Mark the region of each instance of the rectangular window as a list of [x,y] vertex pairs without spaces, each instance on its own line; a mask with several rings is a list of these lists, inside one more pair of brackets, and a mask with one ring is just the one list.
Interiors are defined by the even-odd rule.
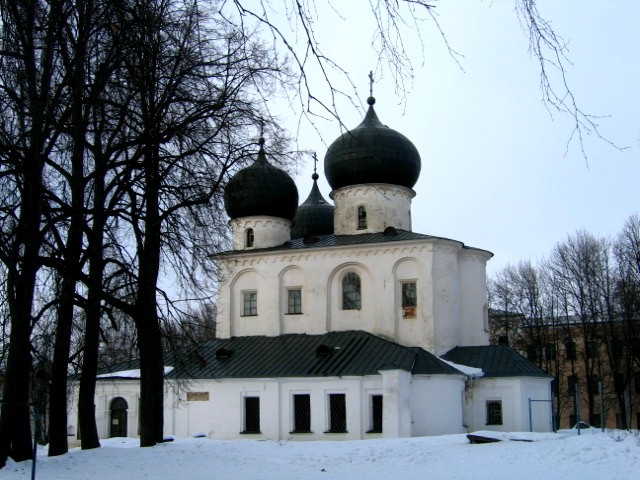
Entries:
[[248,397],[244,397],[244,429],[242,433],[260,433],[260,397]]
[[401,285],[401,294],[402,308],[403,318],[416,318],[417,296],[416,282],[403,282]]
[[486,410],[487,417],[486,425],[503,425],[502,414],[502,402],[499,400],[486,401]]
[[370,404],[371,409],[370,428],[367,433],[382,433],[383,429],[383,395],[371,395],[371,406]]
[[595,375],[587,375],[588,390],[590,394],[597,395],[599,392],[599,379],[598,375],[593,374]]
[[527,358],[530,362],[535,363],[539,362],[538,361],[538,350],[536,346],[537,345],[528,345],[527,348]]
[[325,433],[346,433],[346,394],[329,394],[329,430]]
[[569,360],[576,360],[576,346],[575,342],[566,342],[565,345],[566,355],[566,359]]
[[594,340],[591,340],[586,342],[586,348],[587,358],[591,358],[590,359],[599,357],[598,356],[598,342]]
[[288,289],[288,305],[287,314],[301,314],[302,312],[301,289]]
[[576,392],[577,378],[575,375],[570,375],[567,377],[568,387],[568,394],[573,396]]
[[547,343],[545,346],[545,357],[547,361],[552,361],[556,360],[556,344],[554,343]]
[[257,291],[243,291],[243,316],[257,316]]
[[311,428],[310,394],[294,394],[293,400],[294,429],[292,433],[311,433]]
[[634,375],[634,389],[636,394],[640,394],[640,372],[635,372]]

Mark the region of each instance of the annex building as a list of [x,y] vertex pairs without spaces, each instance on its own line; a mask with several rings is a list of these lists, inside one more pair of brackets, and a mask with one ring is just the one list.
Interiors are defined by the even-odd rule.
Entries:
[[[411,210],[421,166],[420,154],[409,139],[380,122],[374,109],[375,99],[368,98],[369,109],[361,124],[337,138],[329,147],[324,158],[324,174],[332,190],[330,203],[320,195],[317,172],[308,199],[298,206],[298,191],[290,175],[270,164],[262,138],[256,161],[230,178],[225,193],[225,206],[230,219],[233,250],[215,256],[221,271],[217,304],[217,338],[166,358],[165,433],[180,436],[202,435],[218,439],[251,438],[257,439],[342,440],[403,437],[458,433],[480,430],[551,431],[551,377],[506,345],[489,346],[486,265],[492,254],[485,250],[465,246],[462,242],[412,231]],[[139,384],[135,368],[115,367],[99,375],[96,397],[96,414],[100,436],[137,436]]]

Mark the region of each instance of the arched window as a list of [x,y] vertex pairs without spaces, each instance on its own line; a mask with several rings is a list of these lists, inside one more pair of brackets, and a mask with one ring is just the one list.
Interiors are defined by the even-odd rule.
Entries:
[[357,310],[361,309],[361,285],[360,278],[356,272],[347,272],[342,279],[342,310]]
[[367,227],[367,217],[366,210],[364,206],[359,206],[358,209],[358,229],[366,229]]
[[254,229],[250,228],[246,230],[246,240],[245,244],[246,248],[253,247],[254,243]]

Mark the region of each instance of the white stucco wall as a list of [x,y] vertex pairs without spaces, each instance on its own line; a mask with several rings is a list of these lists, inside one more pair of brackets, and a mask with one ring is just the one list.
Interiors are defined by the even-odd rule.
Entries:
[[[266,248],[280,245],[290,239],[293,222],[289,220],[277,217],[267,216],[250,216],[230,220],[229,224],[231,228],[233,250],[248,250],[260,248]],[[248,229],[253,229],[254,236],[253,241],[253,247],[247,248],[246,244],[246,233]]]
[[[471,338],[474,344],[488,344],[484,323],[486,308],[485,268],[489,253],[478,250],[477,260],[469,268],[465,263],[470,249],[464,249],[460,242],[433,237],[421,240],[390,242],[366,245],[316,248],[311,245],[303,249],[268,252],[241,252],[218,260],[221,267],[218,303],[218,337],[258,335],[274,336],[286,333],[322,334],[329,331],[364,330],[393,340],[404,345],[421,347],[433,353],[441,354]],[[361,280],[362,307],[358,310],[342,310],[342,278],[349,271],[357,272]],[[402,318],[400,284],[404,281],[416,281],[418,301],[415,318]],[[242,292],[256,290],[258,299],[258,315],[242,317]],[[302,289],[302,314],[287,314],[287,290],[294,287]]]
[[[413,190],[402,186],[387,184],[364,184],[344,187],[331,192],[330,197],[334,202],[335,206],[334,213],[334,231],[336,235],[353,235],[357,234],[382,232],[388,227],[411,231],[411,201],[415,194]],[[364,206],[366,211],[366,228],[358,228],[358,210],[359,206]]]
[[463,422],[464,402],[465,377],[453,375],[441,376],[414,376],[413,380],[411,402],[411,409],[413,414],[412,429],[412,436],[442,435],[444,434],[465,433]]
[[[529,398],[536,400],[545,400],[549,402],[532,402],[533,431],[544,432],[552,431],[551,418],[551,395],[550,386],[551,378],[525,377],[494,377],[492,378],[479,378],[471,381],[472,388],[467,389],[467,397],[466,422],[470,431],[484,430],[507,431],[529,431]],[[497,400],[502,401],[502,425],[486,425],[486,402]]]

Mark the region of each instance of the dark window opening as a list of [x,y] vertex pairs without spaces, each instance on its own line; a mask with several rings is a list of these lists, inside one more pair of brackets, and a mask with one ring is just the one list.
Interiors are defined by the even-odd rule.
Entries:
[[254,229],[250,228],[246,230],[246,238],[245,245],[248,249],[249,248],[254,246]]
[[244,421],[244,429],[242,433],[260,433],[260,397],[244,397],[244,414],[245,412]]
[[371,421],[370,430],[366,433],[382,433],[383,429],[383,395],[371,395]]
[[329,394],[329,430],[325,433],[346,433],[346,394]]
[[247,292],[243,292],[243,316],[257,316],[257,291],[249,291]]
[[588,390],[590,394],[597,395],[599,392],[599,379],[598,375],[594,374],[592,375],[588,375],[587,378]]
[[587,358],[597,358],[598,356],[598,342],[594,340],[591,340],[586,342],[586,348]]
[[500,335],[502,336],[498,336],[498,344],[501,345],[509,345],[509,343],[508,336],[504,335]]
[[310,394],[296,394],[293,396],[294,406],[294,429],[292,433],[311,433],[311,421],[310,398]]
[[288,314],[302,314],[301,289],[289,289],[288,292],[288,311],[287,309]]
[[566,342],[565,345],[566,355],[566,359],[569,360],[576,360],[577,356],[576,355],[576,343],[574,342]]
[[487,421],[486,422],[487,425],[503,425],[502,414],[502,402],[498,400],[499,401],[487,401],[486,404]]
[[342,306],[343,310],[359,310],[361,307],[361,286],[360,277],[354,272],[349,272],[342,278]]
[[366,229],[367,227],[367,217],[366,210],[364,206],[359,206],[358,209],[358,229]]
[[528,346],[527,347],[527,358],[530,362],[535,363],[538,361],[538,350],[536,346],[537,345],[530,345]]
[[571,395],[575,395],[576,391],[577,381],[577,377],[574,375],[570,375],[567,377],[568,385],[568,394]]
[[547,343],[545,346],[545,357],[547,361],[552,361],[556,360],[556,356],[557,352],[556,345],[555,343]]
[[636,394],[640,394],[640,372],[635,372],[634,375],[634,390]]

